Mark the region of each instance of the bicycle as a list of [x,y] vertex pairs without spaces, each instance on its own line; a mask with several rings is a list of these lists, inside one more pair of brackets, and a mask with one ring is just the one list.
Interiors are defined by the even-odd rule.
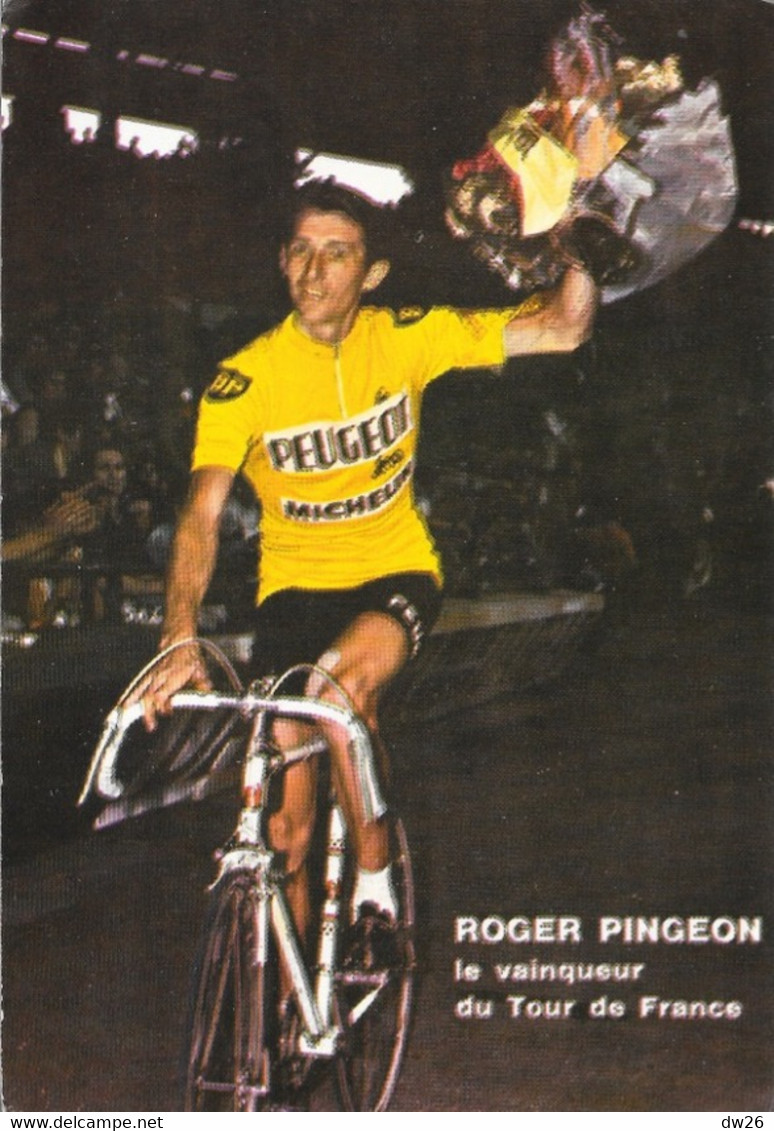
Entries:
[[[321,862],[313,965],[296,931],[283,888],[282,861],[268,843],[265,829],[273,788],[288,765],[324,755],[327,748],[321,735],[285,752],[271,742],[271,723],[278,718],[339,725],[347,731],[364,816],[372,820],[387,813],[367,730],[329,674],[311,665],[294,668],[279,678],[255,682],[245,692],[227,658],[209,641],[198,642],[229,676],[228,691],[178,692],[172,699],[171,733],[148,753],[147,733],[133,750],[127,736],[145,731],[133,725],[142,717],[142,703],[126,703],[137,684],[166,653],[162,653],[138,675],[107,716],[78,804],[95,796],[106,803],[94,823],[97,829],[152,808],[187,798],[201,798],[239,771],[243,795],[234,834],[216,854],[218,865],[196,969],[185,1060],[184,1111],[230,1111],[291,1110],[312,1087],[321,1065],[334,1066],[340,1107],[347,1111],[385,1111],[394,1092],[408,1036],[415,965],[413,936],[414,906],[411,863],[403,825],[391,818],[395,886],[399,899],[395,961],[387,968],[345,962],[341,911],[347,907],[354,870],[343,815],[331,789],[319,818],[325,822],[325,848]],[[320,698],[280,693],[291,679],[314,674],[338,690],[342,706]],[[204,736],[191,718],[209,716],[210,724]],[[186,712],[187,723],[175,726],[177,712]],[[279,1000],[282,983],[290,991]]]

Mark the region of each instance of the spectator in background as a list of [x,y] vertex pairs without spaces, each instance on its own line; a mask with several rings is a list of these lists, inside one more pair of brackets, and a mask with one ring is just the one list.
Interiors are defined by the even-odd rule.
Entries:
[[4,522],[13,531],[18,524],[40,516],[43,509],[51,505],[64,490],[71,490],[83,484],[83,471],[81,454],[83,431],[79,417],[69,402],[65,402],[58,413],[49,413],[43,417],[39,408],[31,404],[21,406],[7,430],[7,444],[3,451]]
[[[2,539],[2,560],[5,565],[19,564],[46,567],[53,562],[76,562],[81,558],[80,541],[96,529],[98,518],[96,507],[86,498],[87,488],[76,491],[66,491],[38,517],[33,518],[11,535]],[[65,606],[68,610],[68,623],[80,623],[81,587],[77,575],[52,579],[43,568],[40,573],[12,571],[4,575],[3,594],[3,621],[35,629],[45,628],[55,622],[58,612]]]
[[47,441],[50,445],[52,461],[56,478],[61,488],[70,488],[82,484],[84,479],[83,446],[84,429],[79,415],[72,404],[68,404],[51,424],[51,434]]
[[14,346],[12,342],[4,346],[3,364],[5,377],[17,401],[22,404],[33,403],[45,370],[53,364],[51,350],[45,337],[41,333],[31,332],[23,337],[23,345]]
[[56,421],[63,411],[67,411],[70,401],[70,381],[69,376],[61,367],[54,366],[47,368],[43,373],[35,397],[35,403],[40,414],[41,432],[51,432]]
[[91,494],[98,518],[95,528],[83,541],[83,561],[96,574],[89,600],[91,617],[96,620],[119,621],[121,601],[126,594],[141,595],[156,593],[161,589],[160,580],[153,576],[153,568],[145,549],[148,536],[154,524],[151,500],[130,490],[127,463],[123,448],[115,444],[104,444],[95,451],[92,465],[93,479]]
[[98,446],[107,445],[116,442],[116,438],[122,431],[124,423],[124,404],[122,398],[123,390],[112,371],[108,355],[100,344],[92,344],[77,375],[75,385],[79,413],[89,435]]
[[96,508],[85,496],[85,489],[78,491],[64,492],[60,498],[43,512],[42,516],[29,523],[27,528],[8,538],[2,538],[2,562],[31,561],[40,561],[60,549],[69,540],[90,534],[97,527],[98,517]]
[[3,448],[3,483],[4,525],[13,531],[19,522],[40,514],[43,507],[54,501],[56,494],[56,474],[50,450],[41,436],[40,413],[33,404],[24,404],[13,417],[11,424],[5,427],[6,441]]

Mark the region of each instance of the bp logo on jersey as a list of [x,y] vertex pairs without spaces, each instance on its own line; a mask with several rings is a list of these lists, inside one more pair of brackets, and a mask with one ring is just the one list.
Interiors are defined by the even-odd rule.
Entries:
[[396,324],[401,327],[413,325],[425,317],[427,312],[424,308],[417,306],[408,306],[400,309],[395,317]]
[[221,403],[235,400],[244,394],[252,382],[237,370],[227,369],[221,369],[206,391],[205,398],[208,402]]

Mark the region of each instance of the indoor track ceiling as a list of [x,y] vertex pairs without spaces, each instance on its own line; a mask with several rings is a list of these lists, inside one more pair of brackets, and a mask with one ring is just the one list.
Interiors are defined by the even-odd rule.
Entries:
[[[543,56],[554,32],[582,8],[580,0],[47,0],[9,0],[3,10],[3,94],[13,98],[13,126],[5,134],[3,198],[6,290],[10,278],[21,302],[44,281],[52,290],[69,285],[82,294],[101,294],[110,279],[141,296],[169,288],[256,305],[273,289],[285,299],[275,268],[276,200],[292,184],[292,154],[300,148],[398,164],[406,170],[416,189],[401,211],[407,268],[390,276],[401,293],[384,301],[501,302],[502,283],[449,237],[444,222],[444,174],[455,160],[475,154],[506,107],[528,102],[541,89]],[[758,0],[598,0],[627,50],[646,59],[678,54],[690,86],[709,75],[718,81],[731,119],[740,183],[738,217],[769,219],[774,213],[774,106],[771,99],[774,2]],[[157,162],[115,152],[115,122],[128,117],[173,124],[197,133],[197,157]],[[101,114],[100,145],[70,146],[63,130],[62,106],[86,107]],[[88,45],[88,50],[64,50],[62,39]],[[23,29],[41,35],[20,39]]]
[[[184,114],[249,132],[257,121],[260,135],[282,136],[288,144],[340,151],[404,163],[420,175],[474,149],[505,106],[531,98],[539,85],[541,56],[553,29],[581,7],[565,0],[244,0],[8,0],[3,21],[10,30],[29,27],[90,42],[90,58],[73,62],[27,48],[22,63],[6,35],[6,80],[16,84],[15,97],[44,98],[47,85],[79,104],[122,97],[133,113],[179,121]],[[633,52],[652,57],[678,52],[691,79],[712,73],[721,83],[731,111],[750,201],[748,208],[766,208],[772,140],[771,84],[774,5],[764,0],[611,0],[601,6]],[[230,71],[238,77],[231,84],[196,84],[180,74],[179,65],[189,63]],[[129,70],[124,59],[147,53],[169,61],[166,71]]]

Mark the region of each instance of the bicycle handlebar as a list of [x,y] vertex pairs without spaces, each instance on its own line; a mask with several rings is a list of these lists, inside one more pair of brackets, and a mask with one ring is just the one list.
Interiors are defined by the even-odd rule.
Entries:
[[[260,712],[280,717],[308,719],[319,722],[325,721],[342,726],[349,734],[354,767],[362,799],[365,819],[369,821],[381,817],[386,811],[375,768],[369,732],[359,716],[351,710],[313,698],[297,696],[266,697],[248,693],[188,692],[182,691],[172,696],[170,701],[172,709],[235,709],[247,718]],[[144,711],[142,702],[138,701],[125,707],[117,706],[107,716],[78,801],[82,806],[93,789],[100,797],[112,801],[121,797],[123,788],[116,775],[116,762],[123,738],[131,726],[142,718]]]

